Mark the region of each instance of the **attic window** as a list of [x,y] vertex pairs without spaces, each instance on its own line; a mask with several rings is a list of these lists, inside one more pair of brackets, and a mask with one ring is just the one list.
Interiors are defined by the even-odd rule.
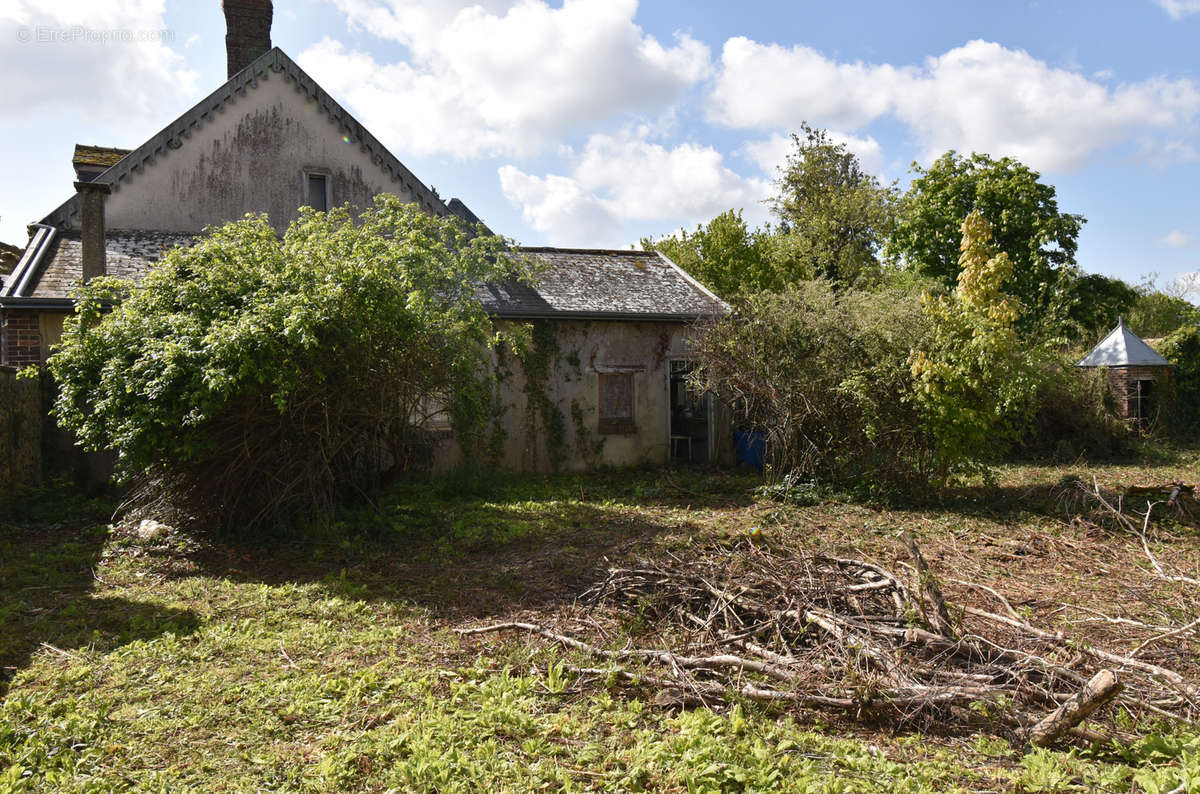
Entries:
[[328,211],[329,205],[328,183],[327,176],[323,174],[309,173],[306,177],[306,204],[314,209],[323,212]]

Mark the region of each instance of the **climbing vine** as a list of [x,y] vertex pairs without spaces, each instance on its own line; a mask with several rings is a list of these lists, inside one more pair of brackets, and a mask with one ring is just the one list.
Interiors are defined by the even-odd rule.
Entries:
[[525,432],[528,443],[526,454],[533,457],[528,462],[536,469],[539,429],[544,432],[548,462],[552,470],[559,470],[566,458],[566,421],[562,410],[552,398],[549,381],[559,350],[557,334],[551,321],[540,320],[528,325],[529,332],[523,343],[514,347],[525,376],[524,393],[526,397]]

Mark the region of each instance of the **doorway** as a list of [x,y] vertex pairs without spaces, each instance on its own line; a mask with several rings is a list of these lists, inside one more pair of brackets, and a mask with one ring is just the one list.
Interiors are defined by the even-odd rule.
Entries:
[[698,395],[688,387],[687,379],[696,366],[694,362],[685,360],[671,360],[669,366],[670,458],[672,462],[706,464],[710,461],[712,432],[711,423],[711,398],[710,394]]

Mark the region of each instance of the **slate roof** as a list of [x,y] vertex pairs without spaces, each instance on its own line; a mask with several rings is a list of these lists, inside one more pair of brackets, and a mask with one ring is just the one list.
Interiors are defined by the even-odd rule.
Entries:
[[[15,273],[0,296],[0,300],[10,298],[29,299],[67,304],[73,291],[82,278],[82,243],[79,231],[57,231],[52,237],[34,237],[18,271],[25,267],[36,268],[36,272],[30,274],[27,287],[21,291],[22,272]],[[191,244],[196,238],[188,234],[148,231],[111,231],[106,234],[106,274],[137,282],[168,251],[177,246]]]
[[483,295],[484,307],[497,316],[509,318],[559,318],[690,320],[725,313],[729,307],[667,258],[659,253],[630,250],[535,248],[517,248],[518,255],[528,256],[543,269],[533,287],[515,282],[488,286]]
[[1168,361],[1150,347],[1124,324],[1123,318],[1119,318],[1118,325],[1079,362],[1077,366],[1086,367],[1172,366]]
[[[486,309],[495,316],[517,319],[557,318],[689,321],[726,312],[729,307],[660,253],[642,251],[540,248],[518,248],[515,255],[531,257],[542,270],[534,286],[513,282],[482,287],[479,294]],[[38,272],[31,274],[30,287],[17,295],[22,279],[14,276],[0,297],[0,301],[10,298],[69,307],[71,294],[82,277],[82,244],[79,232],[65,231],[41,241],[39,250],[26,251],[26,258]],[[108,274],[138,282],[170,248],[192,244],[196,237],[180,233],[137,231],[109,231],[106,237],[106,264]]]

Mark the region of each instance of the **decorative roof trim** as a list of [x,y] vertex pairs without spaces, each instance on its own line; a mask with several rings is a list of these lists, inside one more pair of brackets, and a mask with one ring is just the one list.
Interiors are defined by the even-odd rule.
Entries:
[[[153,161],[158,155],[181,147],[194,131],[210,120],[214,112],[224,112],[226,105],[234,103],[248,91],[257,88],[259,80],[268,80],[275,74],[295,82],[297,89],[316,101],[319,110],[339,125],[346,135],[359,143],[361,150],[371,156],[372,161],[394,181],[399,181],[417,197],[423,207],[434,214],[445,216],[451,214],[445,203],[422,182],[359,122],[277,46],[262,55],[147,141],[96,177],[94,181],[111,185],[115,191],[121,188],[121,182]],[[41,223],[59,227],[71,225],[71,219],[79,214],[78,196],[74,195],[42,219]]]

